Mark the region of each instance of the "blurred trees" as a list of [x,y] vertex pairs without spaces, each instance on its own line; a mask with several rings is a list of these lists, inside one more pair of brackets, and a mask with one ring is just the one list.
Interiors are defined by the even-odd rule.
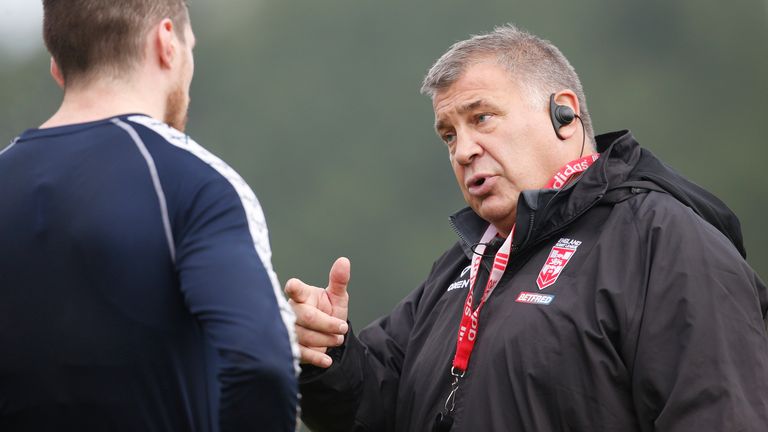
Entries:
[[[768,151],[761,131],[768,92],[768,32],[766,3],[756,0],[725,3],[710,0],[553,2],[442,0],[438,1],[388,0],[259,1],[231,0],[214,2],[191,1],[192,20],[198,39],[189,132],[196,140],[226,160],[245,177],[260,197],[270,224],[275,266],[282,280],[295,276],[323,286],[334,257],[345,254],[352,259],[351,319],[358,329],[388,310],[426,276],[434,259],[455,240],[446,216],[463,206],[442,145],[433,133],[431,101],[418,94],[421,79],[431,63],[455,41],[510,21],[554,42],[567,55],[582,77],[597,132],[630,128],[642,143],[696,182],[713,191],[736,211],[742,220],[750,262],[763,276],[768,275],[768,232],[761,225],[765,221]],[[0,146],[25,129],[40,124],[55,110],[61,95],[48,76],[47,56],[43,53],[19,64],[0,56]]]

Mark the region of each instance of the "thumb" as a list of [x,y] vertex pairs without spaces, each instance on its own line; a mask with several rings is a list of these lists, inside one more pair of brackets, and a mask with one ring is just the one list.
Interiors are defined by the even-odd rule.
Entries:
[[339,257],[334,263],[331,268],[329,275],[329,282],[326,290],[329,296],[335,299],[339,297],[347,298],[347,288],[350,278],[350,274],[351,262],[345,257]]

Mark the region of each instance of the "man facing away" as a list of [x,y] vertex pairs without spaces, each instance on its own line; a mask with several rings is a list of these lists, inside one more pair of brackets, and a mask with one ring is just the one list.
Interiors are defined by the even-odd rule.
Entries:
[[25,131],[0,153],[0,298],[0,431],[72,430],[77,431],[290,431],[295,429],[297,396],[294,315],[283,298],[271,264],[271,253],[263,214],[254,193],[233,169],[184,135],[195,40],[184,0],[45,0],[44,5],[44,39],[52,56],[51,75],[65,91],[60,109],[39,128]]
[[581,83],[568,61],[553,44],[509,25],[455,44],[429,70],[421,90],[432,98],[436,131],[446,145],[457,182],[469,207],[450,217],[459,241],[436,261],[426,281],[386,315],[358,333],[347,332],[349,261],[340,258],[331,269],[329,286],[324,290],[291,279],[285,287],[297,316],[297,331],[304,367],[300,379],[303,419],[315,431],[561,431],[624,432],[679,431],[758,432],[768,430],[768,290],[746,262],[738,220],[721,201],[668,168],[635,141],[627,130],[594,137]]

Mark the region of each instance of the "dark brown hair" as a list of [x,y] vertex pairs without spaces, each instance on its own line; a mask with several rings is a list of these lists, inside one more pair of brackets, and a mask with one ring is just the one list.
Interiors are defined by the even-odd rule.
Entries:
[[165,18],[171,18],[174,22],[176,34],[184,41],[184,28],[189,19],[186,2],[182,0],[43,0],[44,12],[43,35],[46,46],[58,65],[67,86],[77,81],[84,81],[98,74],[107,74],[113,77],[119,77],[132,70],[142,58],[145,38],[150,28]]

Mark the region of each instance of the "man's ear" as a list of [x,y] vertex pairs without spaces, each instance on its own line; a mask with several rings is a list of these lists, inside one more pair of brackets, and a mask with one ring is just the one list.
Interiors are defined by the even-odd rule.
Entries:
[[62,73],[57,63],[53,57],[51,57],[50,64],[50,73],[52,77],[59,87],[63,90],[65,87],[65,81]]
[[175,33],[175,29],[173,21],[168,18],[165,18],[157,25],[152,33],[152,37],[154,40],[154,45],[157,51],[156,52],[157,59],[161,68],[171,69],[178,51],[177,46],[178,42]]
[[[571,89],[565,89],[554,94],[554,102],[558,105],[563,105],[571,108],[578,116],[580,113],[580,108],[577,95]],[[564,125],[559,128],[559,133],[563,138],[565,140],[577,133],[581,126],[579,125],[580,120],[576,119],[568,124]]]

